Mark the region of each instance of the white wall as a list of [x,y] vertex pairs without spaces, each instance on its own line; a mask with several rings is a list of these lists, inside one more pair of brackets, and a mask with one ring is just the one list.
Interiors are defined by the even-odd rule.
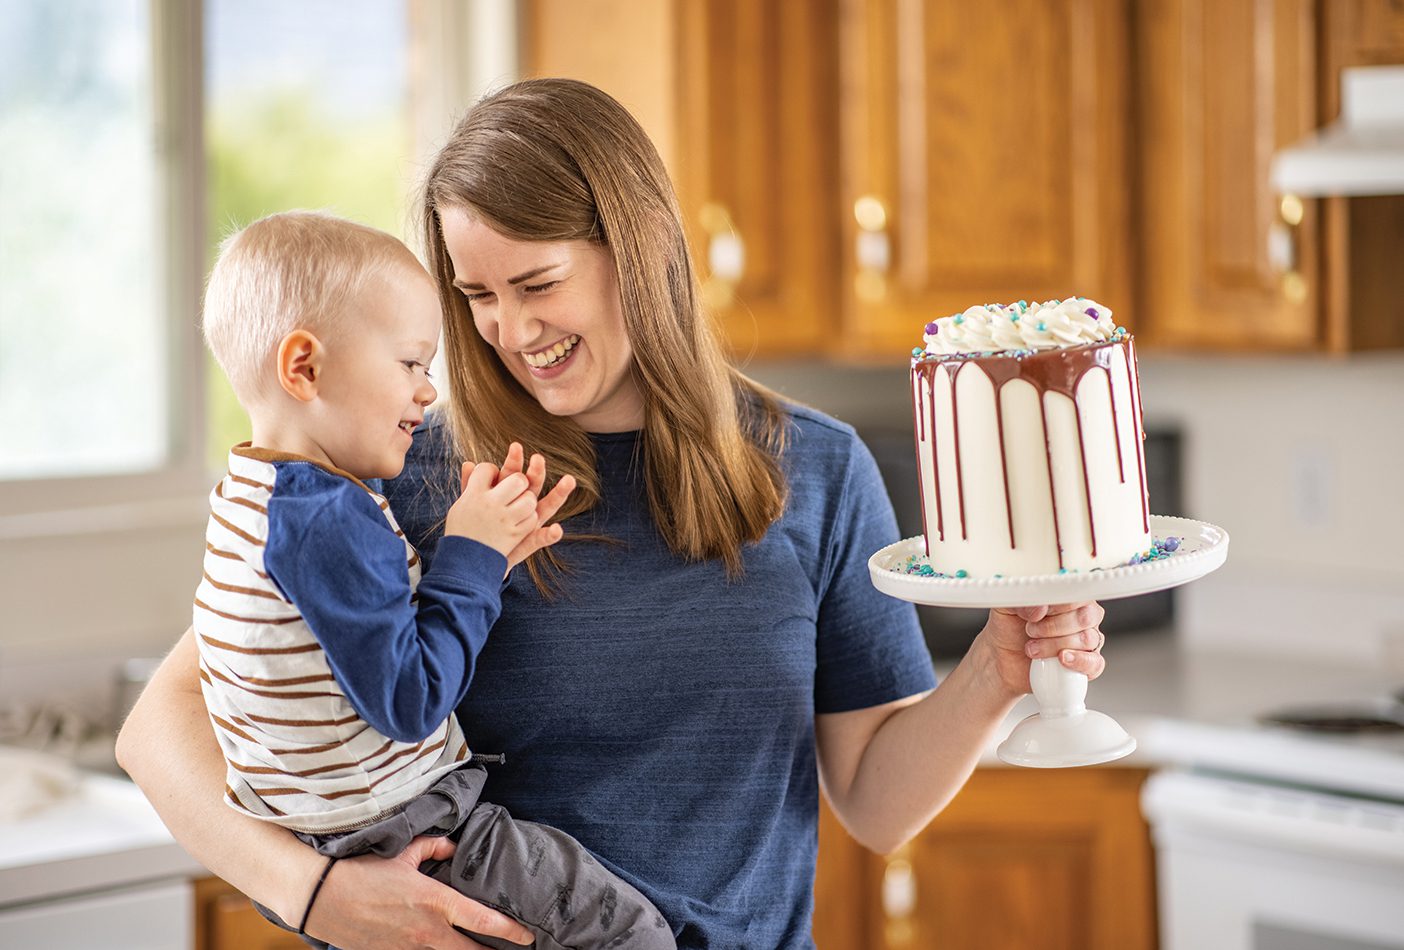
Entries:
[[1180,424],[1185,432],[1186,501],[1192,514],[1226,527],[1232,538],[1228,564],[1219,573],[1186,588],[1181,598],[1183,638],[1190,645],[1298,652],[1394,663],[1404,662],[1404,421],[1404,356],[1365,355],[1348,358],[1148,358],[1142,361],[1143,402],[1149,419]]

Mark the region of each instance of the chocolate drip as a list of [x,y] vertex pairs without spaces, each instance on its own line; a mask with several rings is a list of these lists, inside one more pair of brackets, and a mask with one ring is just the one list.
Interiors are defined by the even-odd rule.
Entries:
[[921,396],[918,375],[914,367],[912,374],[913,424],[916,436],[915,443],[918,478],[919,500],[920,504],[923,530],[923,539],[926,555],[930,556],[930,543],[925,531],[926,519],[925,491],[920,482],[920,463],[921,459],[920,442],[925,440],[926,427],[920,412]]
[[1090,479],[1087,463],[1084,432],[1082,422],[1080,405],[1074,400],[1074,409],[1077,422],[1079,450],[1081,462],[1087,513],[1091,542],[1091,557],[1097,557],[1097,546],[1094,515],[1090,494]]
[[1112,421],[1117,453],[1120,482],[1125,484],[1125,471],[1119,424],[1116,407],[1116,402],[1113,382],[1109,369],[1105,374],[1108,386],[1109,403],[1111,408]]
[[[928,397],[930,453],[936,493],[939,537],[944,541],[938,458],[936,448],[935,379],[938,369],[945,369],[951,391],[953,416],[957,421],[955,379],[961,368],[976,363],[993,385],[1011,548],[1015,546],[1007,460],[1003,431],[1001,389],[1016,378],[1032,384],[1038,395],[1044,438],[1059,565],[1063,567],[1063,551],[1053,478],[1051,451],[1044,397],[1049,391],[1063,394],[1073,402],[1076,413],[1085,498],[1092,537],[1092,554],[1096,556],[1096,537],[1081,414],[1076,395],[1079,382],[1091,370],[1100,369],[1106,372],[1121,482],[1125,483],[1125,467],[1113,384],[1110,370],[1113,349],[1119,349],[1126,363],[1132,387],[1131,407],[1134,433],[1141,432],[1138,373],[1133,370],[1134,353],[1130,339],[1040,351],[1020,358],[1004,354],[954,356],[919,360],[913,364],[913,392],[921,388]],[[958,420],[954,432],[962,538],[966,536]],[[1144,530],[1149,530],[1143,449],[1137,440],[1138,471],[1140,478]]]
[[957,482],[958,502],[958,508],[960,519],[962,540],[968,540],[966,522],[963,489],[963,474],[961,460],[961,448],[959,427],[958,396],[958,391],[956,387],[956,377],[963,366],[959,366],[950,371],[950,391],[952,407],[953,436]]
[[1143,444],[1144,436],[1140,415],[1139,384],[1139,374],[1138,363],[1134,358],[1134,342],[1129,338],[1123,347],[1122,352],[1127,365],[1128,377],[1131,382],[1132,394],[1133,429],[1137,454],[1143,513],[1143,529],[1149,533],[1148,516],[1148,498],[1145,469]]
[[1002,401],[996,392],[995,406],[1005,498],[1011,551],[1016,547],[1015,536],[1012,514],[1012,499],[1009,487],[1007,457],[1002,420]]
[[[1061,540],[1061,529],[1056,500],[1056,490],[1054,484],[1051,456],[1051,444],[1045,404],[1042,391],[1039,395],[1039,405],[1044,436],[1048,478],[1050,493],[1050,505],[1053,517],[1058,560],[1060,569],[1064,567],[1063,556],[1064,549]],[[995,396],[998,398],[998,389]]]

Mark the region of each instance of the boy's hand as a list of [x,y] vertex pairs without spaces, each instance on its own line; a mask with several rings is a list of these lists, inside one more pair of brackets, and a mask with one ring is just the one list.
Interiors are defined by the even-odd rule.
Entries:
[[[488,546],[509,557],[519,543],[541,525],[536,513],[539,499],[531,489],[528,477],[519,471],[502,474],[495,464],[466,462],[462,467],[461,478],[462,493],[450,508],[446,519],[445,534],[467,537]],[[519,469],[521,449],[515,445]]]
[[[556,515],[575,487],[576,482],[573,476],[567,475],[560,479],[550,492],[538,500],[535,510],[535,526],[508,555],[509,571],[535,552],[556,542],[562,537],[563,529],[558,525],[549,525],[545,523]],[[539,496],[544,485],[546,469],[544,458],[539,454],[533,454],[523,473],[523,452],[519,444],[512,442],[501,470],[503,475],[522,473],[527,477],[529,490],[535,495]]]

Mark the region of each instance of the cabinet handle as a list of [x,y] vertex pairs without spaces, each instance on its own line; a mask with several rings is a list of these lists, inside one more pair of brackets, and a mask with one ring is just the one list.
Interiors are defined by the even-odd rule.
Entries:
[[1300,268],[1299,231],[1304,215],[1304,207],[1300,196],[1285,194],[1279,200],[1277,217],[1269,228],[1267,253],[1270,266],[1279,277],[1282,293],[1287,302],[1294,305],[1303,303],[1307,294],[1306,282]]
[[857,267],[855,277],[855,293],[863,302],[878,302],[886,295],[886,275],[891,266],[891,243],[888,231],[888,212],[882,200],[874,195],[863,195],[854,202],[854,216],[858,226],[855,250]]
[[884,916],[884,937],[887,947],[894,948],[910,945],[915,937],[913,918],[917,903],[917,889],[915,875],[907,847],[903,847],[886,859],[884,872],[881,884],[881,905]]
[[731,305],[735,297],[735,291],[745,273],[745,246],[726,207],[718,202],[707,202],[701,209],[699,216],[700,223],[707,236],[707,259],[709,271],[702,288],[704,302],[710,308],[724,308]]

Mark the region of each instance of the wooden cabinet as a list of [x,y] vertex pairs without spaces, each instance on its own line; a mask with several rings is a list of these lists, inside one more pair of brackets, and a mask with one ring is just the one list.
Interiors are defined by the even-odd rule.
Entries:
[[921,339],[921,327],[931,319],[986,302],[1090,296],[1120,310],[1129,299],[1129,175],[1128,5],[1091,0],[1013,0],[975,4],[956,0],[844,0],[841,23],[841,215],[845,312],[843,342],[846,351],[898,359]]
[[680,67],[678,139],[680,152],[674,173],[706,300],[738,355],[799,355],[821,352],[832,343],[839,318],[838,241],[834,203],[837,184],[838,0],[811,0],[803,3],[748,0],[684,0],[678,3]]
[[299,936],[276,926],[263,918],[244,895],[222,880],[213,877],[195,881],[196,921],[195,950],[306,950],[307,945]]
[[[887,859],[851,851],[857,845],[821,838],[814,935],[820,950],[927,950],[1152,950],[1157,944],[1153,855],[1148,828],[1139,812],[1139,792],[1147,772],[1123,768],[1040,770],[991,768],[979,770],[947,809],[914,841]],[[821,893],[836,894],[840,879],[859,889],[843,916],[831,900],[821,902]]]
[[566,0],[531,0],[524,72],[572,75],[602,84],[638,113],[674,173],[709,301],[739,357],[815,356],[896,362],[919,340],[922,323],[974,303],[1083,295],[1102,300],[1140,336],[1144,346],[1217,351],[1309,351],[1404,347],[1404,331],[1391,280],[1404,244],[1404,198],[1282,200],[1267,183],[1272,154],[1336,116],[1340,68],[1404,61],[1404,10],[1396,0],[1268,0],[1219,4],[1206,0],[815,0],[680,0],[648,5],[645,17],[627,0],[591,0],[589,18],[620,37],[617,48],[576,43],[582,13]]

